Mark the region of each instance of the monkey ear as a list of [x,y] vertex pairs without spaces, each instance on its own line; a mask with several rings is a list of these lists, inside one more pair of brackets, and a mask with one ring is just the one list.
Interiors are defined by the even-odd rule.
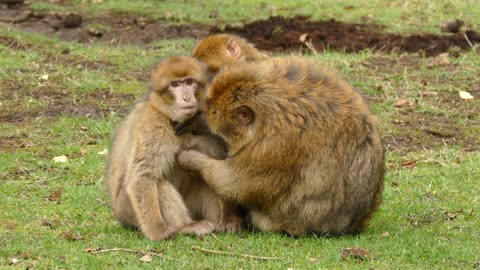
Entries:
[[254,119],[254,114],[252,110],[249,107],[245,106],[240,106],[234,109],[234,116],[235,120],[245,126],[246,126],[252,123]]
[[234,58],[239,58],[241,54],[241,49],[238,43],[232,38],[230,38],[227,42],[227,51],[229,55],[230,56]]

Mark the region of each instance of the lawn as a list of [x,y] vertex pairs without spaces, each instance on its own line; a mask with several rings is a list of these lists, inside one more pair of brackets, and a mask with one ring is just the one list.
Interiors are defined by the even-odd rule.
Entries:
[[[42,20],[32,16],[28,21],[15,23],[0,22],[0,268],[41,269],[155,268],[160,269],[467,269],[480,268],[480,47],[474,44],[468,51],[453,48],[437,56],[392,51],[364,50],[354,53],[331,50],[320,52],[302,50],[302,57],[311,58],[335,69],[364,95],[372,110],[380,119],[382,137],[387,150],[384,201],[367,231],[359,235],[336,237],[309,236],[294,238],[285,235],[245,231],[238,234],[219,234],[202,237],[180,236],[161,242],[148,241],[137,232],[123,228],[111,215],[105,185],[104,173],[112,133],[134,103],[148,89],[150,68],[160,59],[173,54],[190,54],[195,44],[194,30],[206,31],[208,25],[215,25],[222,29],[228,25],[236,26],[272,16],[310,15],[312,20],[336,20],[348,23],[373,23],[385,26],[381,31],[405,35],[428,32],[441,35],[439,24],[452,19],[464,20],[466,29],[480,30],[480,11],[477,1],[385,1],[234,1],[161,1],[66,0],[62,1],[32,1],[31,5],[9,8],[1,6],[0,13],[9,15],[30,10],[47,15]],[[60,15],[76,10],[84,19],[81,29],[55,29],[53,11]],[[166,29],[165,38],[152,39],[130,30],[141,26],[140,20]],[[368,252],[368,256],[342,256],[342,250],[353,247]],[[94,23],[105,33],[98,39],[87,33],[87,26]],[[301,54],[294,51],[275,51],[273,55]],[[138,35],[138,39],[122,36],[122,30]],[[471,93],[473,99],[461,98],[460,91]],[[66,162],[55,162],[59,156],[66,156]]]

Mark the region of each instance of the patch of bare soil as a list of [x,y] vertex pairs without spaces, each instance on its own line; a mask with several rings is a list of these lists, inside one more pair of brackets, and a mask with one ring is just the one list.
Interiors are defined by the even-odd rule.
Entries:
[[[240,35],[252,42],[262,50],[279,52],[286,51],[309,51],[307,43],[317,51],[336,50],[352,53],[367,49],[389,52],[393,51],[413,53],[422,52],[429,56],[434,56],[447,51],[454,46],[465,51],[480,42],[480,33],[470,30],[462,33],[439,35],[429,33],[415,34],[408,36],[386,33],[386,27],[375,24],[348,24],[333,19],[326,21],[313,21],[303,15],[290,18],[278,16],[249,23],[241,27],[227,26],[223,31],[214,26],[195,24],[173,25],[159,21],[154,21],[147,18],[123,14],[104,14],[95,16],[90,14],[79,14],[71,12],[36,12],[28,10],[26,6],[19,5],[0,9],[0,17],[6,22],[10,21],[22,30],[41,33],[57,37],[63,40],[85,43],[99,42],[106,42],[114,44],[132,44],[142,46],[146,46],[153,41],[157,40],[190,37],[202,37],[210,33],[216,33],[225,32]],[[5,37],[0,37],[0,42],[5,43]]]
[[212,28],[212,32],[224,32],[236,34],[244,37],[254,43],[258,48],[268,51],[301,51],[307,49],[306,42],[310,42],[316,51],[333,50],[344,51],[348,53],[354,53],[366,49],[388,52],[393,51],[413,53],[423,52],[428,56],[434,56],[447,51],[454,46],[464,50],[470,49],[473,44],[480,43],[480,33],[471,30],[464,33],[438,35],[429,33],[404,36],[380,32],[385,27],[374,24],[349,24],[337,21],[333,19],[328,21],[312,21],[304,16],[299,16],[288,18],[277,16],[247,24],[242,27],[226,27],[224,31]]
[[[135,99],[133,94],[114,93],[109,90],[103,90],[98,92],[90,93],[73,98],[69,92],[65,90],[51,90],[47,88],[37,87],[34,91],[30,91],[28,86],[24,86],[19,82],[9,81],[5,81],[0,84],[0,87],[10,90],[0,93],[0,98],[3,102],[5,106],[0,107],[0,122],[15,123],[20,123],[32,119],[42,117],[49,117],[63,115],[89,117],[104,117],[113,112],[124,116]],[[40,103],[48,104],[48,106],[36,104],[28,104],[31,99],[37,100]]]

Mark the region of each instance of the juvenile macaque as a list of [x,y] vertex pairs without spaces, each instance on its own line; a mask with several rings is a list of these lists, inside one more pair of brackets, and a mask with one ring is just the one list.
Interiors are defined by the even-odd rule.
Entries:
[[244,39],[237,36],[226,34],[218,34],[212,35],[206,37],[198,43],[193,52],[193,56],[206,64],[209,71],[214,74],[222,67],[229,64],[245,61],[248,62],[264,59],[269,57],[267,55],[262,53]]
[[226,160],[216,160],[193,150],[182,151],[178,157],[179,164],[189,169],[199,171],[210,186],[223,198],[237,202],[249,209],[249,222],[260,231],[285,232],[293,236],[315,233],[334,235],[360,232],[366,229],[373,214],[381,202],[384,174],[384,152],[377,129],[377,120],[371,113],[358,92],[336,75],[310,60],[291,58],[271,58],[259,61],[226,66],[215,77],[207,92],[206,115],[211,131],[225,139],[229,150]]
[[189,123],[187,131],[182,126],[188,121],[201,122],[197,121],[200,97],[202,97],[206,80],[204,69],[201,63],[191,57],[173,56],[159,63],[152,73],[152,87],[143,99],[138,102],[119,128],[113,142],[107,174],[108,187],[112,200],[111,204],[114,216],[125,226],[139,229],[150,240],[160,240],[168,238],[178,232],[199,235],[208,234],[215,230],[230,231],[240,230],[241,219],[236,216],[233,205],[222,200],[209,188],[199,175],[179,168],[175,160],[175,155],[182,149],[195,149],[215,159],[225,158],[227,150],[224,141],[208,132],[204,127]]

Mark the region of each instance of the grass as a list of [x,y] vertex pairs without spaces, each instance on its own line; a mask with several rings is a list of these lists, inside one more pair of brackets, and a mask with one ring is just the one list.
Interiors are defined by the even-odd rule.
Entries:
[[[464,101],[457,96],[459,90],[477,93],[480,55],[473,51],[449,58],[452,63],[448,65],[432,64],[433,59],[415,55],[382,54],[367,51],[356,54],[329,52],[308,56],[335,68],[368,98],[372,110],[379,116],[383,136],[388,149],[384,201],[367,231],[360,235],[331,238],[310,236],[295,239],[279,234],[243,232],[239,234],[222,234],[200,238],[183,236],[161,242],[148,241],[137,232],[122,228],[111,216],[103,178],[106,156],[99,153],[108,148],[113,131],[132,104],[148,87],[148,71],[159,58],[173,54],[188,54],[194,46],[194,39],[162,40],[147,48],[103,44],[85,45],[24,32],[0,23],[0,36],[14,41],[17,46],[9,46],[0,39],[0,117],[11,120],[0,123],[0,268],[77,269],[118,268],[205,269],[471,269],[478,266],[480,259],[480,187],[480,153],[475,146],[479,144],[480,124],[478,96],[476,100]],[[236,23],[276,15],[306,14],[318,18],[338,18],[343,21],[360,22],[370,16],[376,22],[388,25],[390,32],[437,31],[438,23],[451,18],[461,18],[477,28],[480,24],[478,9],[473,8],[475,1],[442,1],[430,2],[377,0],[360,4],[356,1],[325,2],[291,1],[260,3],[256,1],[223,1],[221,6],[213,2],[144,1],[132,4],[128,1],[104,1],[98,5],[90,1],[69,1],[63,6],[45,2],[32,2],[32,8],[51,10],[79,10],[85,12],[119,12],[144,15],[169,22]],[[142,252],[157,251],[169,259],[154,258],[150,262],[140,261],[141,255],[123,252],[85,253],[88,248],[122,248]],[[341,249],[354,246],[368,250],[374,255],[370,260],[341,259]],[[279,260],[261,260],[232,255],[216,255],[192,249],[194,245],[207,249],[228,251],[225,245],[236,254],[279,257]],[[413,101],[410,107],[394,107],[401,98]],[[56,163],[51,160],[60,155],[68,156],[68,163]],[[218,18],[208,18],[212,10],[218,10]],[[435,92],[435,95],[422,95],[423,92]],[[46,74],[50,75],[47,80],[39,78]],[[429,133],[433,128],[439,135]]]

